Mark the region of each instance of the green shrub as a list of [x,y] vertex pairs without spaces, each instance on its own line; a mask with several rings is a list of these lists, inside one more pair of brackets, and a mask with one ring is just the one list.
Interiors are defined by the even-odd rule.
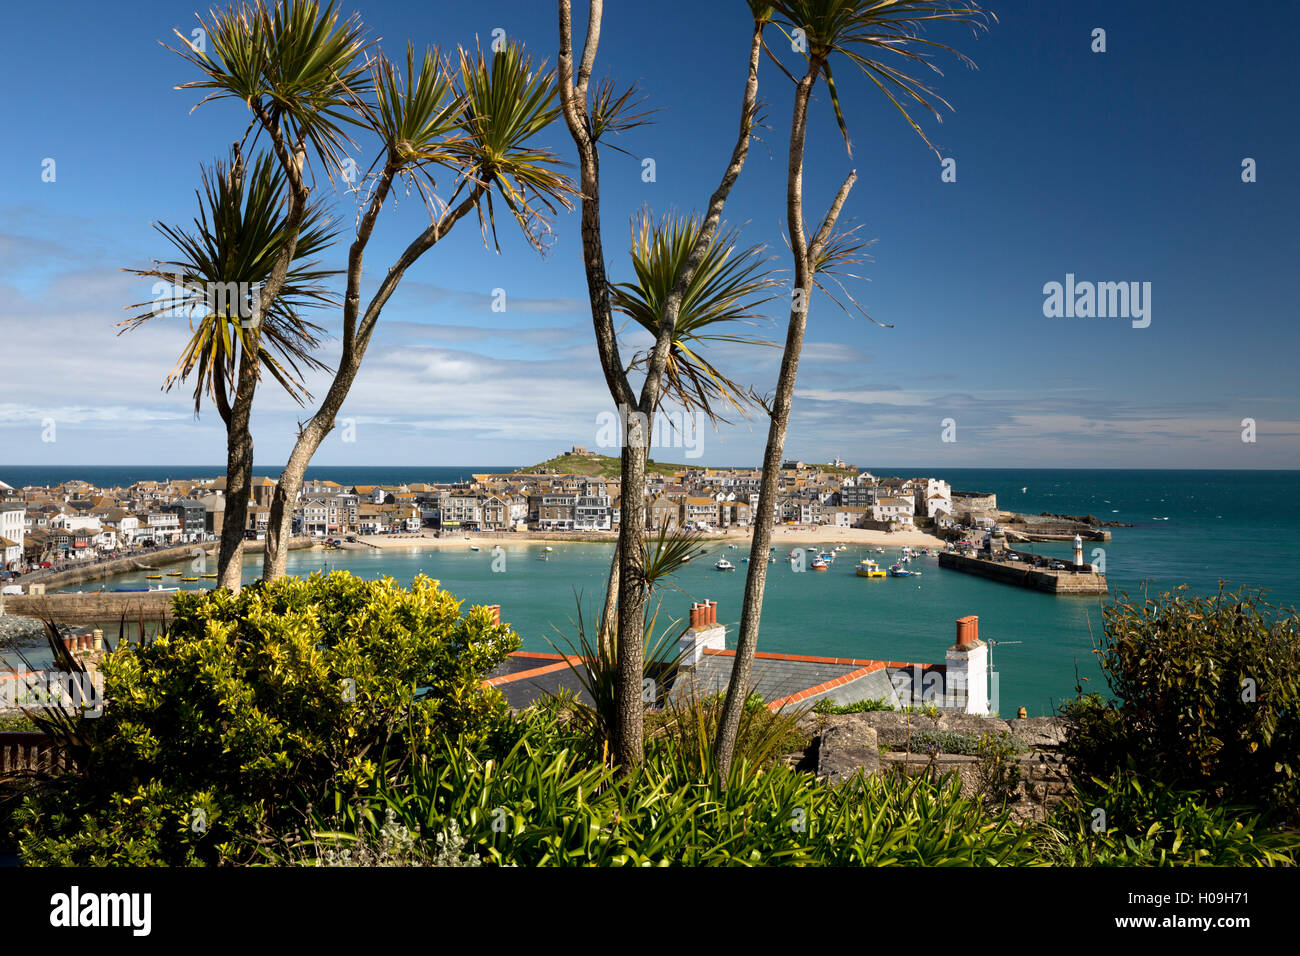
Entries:
[[1249,808],[1215,804],[1203,794],[1171,789],[1123,770],[1108,781],[1093,780],[1080,787],[1075,798],[1057,807],[1047,825],[1038,831],[1038,842],[1046,858],[1060,865],[1121,866],[1253,866],[1294,865],[1300,860],[1300,835],[1280,829],[1269,818]]
[[[573,738],[547,713],[523,716],[516,742],[505,754],[480,753],[458,740],[421,756],[400,781],[381,784],[369,802],[359,809],[344,808],[358,830],[370,831],[391,812],[399,824],[428,841],[455,824],[472,849],[488,863],[528,865],[958,865],[1033,864],[1037,859],[1029,834],[1011,824],[1003,813],[988,814],[978,803],[961,798],[956,778],[906,780],[894,775],[856,779],[838,787],[778,764],[761,771],[739,760],[725,789],[713,775],[696,773],[690,755],[679,754],[671,737],[650,744],[644,763],[620,778],[608,767],[587,763],[570,746]],[[334,822],[321,817],[322,829]]]
[[1066,749],[1077,777],[1108,779],[1123,766],[1134,767],[1169,786],[1218,795],[1226,802],[1261,807],[1280,807],[1293,818],[1300,817],[1300,618],[1267,605],[1259,592],[1246,590],[1207,597],[1186,596],[1182,589],[1136,606],[1123,598],[1106,606],[1104,639],[1098,653],[1116,703],[1093,696],[1078,699],[1062,710],[1068,721]]
[[826,715],[851,714],[869,712],[890,711],[894,709],[882,699],[857,701],[849,704],[836,704],[828,698],[821,698],[813,707],[813,712]]
[[236,597],[225,591],[180,593],[173,605],[174,620],[164,635],[142,646],[120,646],[103,659],[105,712],[98,718],[81,718],[79,729],[90,745],[81,773],[56,779],[19,811],[21,855],[27,863],[65,865],[218,863],[249,858],[248,841],[261,833],[290,831],[325,793],[365,793],[383,766],[396,768],[445,732],[481,742],[506,713],[501,695],[481,687],[482,676],[518,646],[518,638],[479,607],[462,616],[459,601],[422,576],[405,590],[389,579],[370,582],[337,572],[246,587]]

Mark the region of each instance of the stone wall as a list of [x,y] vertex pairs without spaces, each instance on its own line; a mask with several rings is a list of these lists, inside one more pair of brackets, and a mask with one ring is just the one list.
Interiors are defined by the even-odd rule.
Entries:
[[9,614],[42,620],[51,619],[60,624],[85,624],[117,622],[124,616],[130,621],[143,615],[147,621],[159,620],[168,612],[172,598],[179,592],[90,592],[86,593],[58,592],[44,595],[10,595],[5,598],[5,612]]
[[980,756],[935,750],[921,732],[948,732],[961,735],[963,739],[1007,735],[1029,751],[1006,758],[1014,762],[1021,778],[1007,805],[1017,819],[1042,818],[1070,792],[1070,779],[1061,747],[1064,737],[1063,723],[1057,718],[1047,717],[1006,720],[994,717],[947,713],[932,717],[923,714],[886,711],[843,715],[806,715],[800,724],[812,738],[812,744],[798,764],[835,783],[847,780],[860,771],[868,774],[894,772],[914,776],[927,773],[936,779],[952,772],[960,782],[962,795],[972,799],[985,798]]
[[66,769],[68,765],[67,756],[44,733],[7,731],[0,733],[0,777],[27,772],[49,772],[55,769]]

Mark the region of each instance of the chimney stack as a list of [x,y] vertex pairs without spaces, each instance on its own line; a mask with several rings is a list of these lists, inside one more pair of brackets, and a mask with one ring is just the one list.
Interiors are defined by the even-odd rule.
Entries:
[[717,601],[706,600],[691,604],[689,620],[691,626],[681,635],[680,644],[682,652],[681,666],[687,667],[696,666],[703,658],[705,649],[725,650],[726,642],[726,628],[717,623]]
[[976,646],[980,644],[978,633],[978,616],[973,615],[957,619],[956,642],[955,646],[961,648],[967,648]]
[[985,715],[990,714],[988,655],[988,646],[978,639],[978,617],[972,615],[957,619],[957,631],[956,644],[947,650],[945,674],[946,683],[945,696],[950,707],[955,707],[965,713]]

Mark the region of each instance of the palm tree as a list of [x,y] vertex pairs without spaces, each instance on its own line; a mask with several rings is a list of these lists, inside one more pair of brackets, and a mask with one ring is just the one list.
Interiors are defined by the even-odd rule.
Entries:
[[[950,106],[922,81],[900,69],[924,66],[939,72],[927,55],[934,51],[955,52],[951,48],[921,36],[922,29],[931,21],[950,21],[984,27],[991,16],[974,3],[943,0],[775,0],[770,5],[775,23],[793,39],[803,39],[807,67],[799,79],[783,70],[796,85],[792,116],[787,176],[787,232],[794,265],[794,283],[784,351],[776,390],[768,409],[770,420],[758,509],[753,529],[752,552],[764,555],[770,546],[781,464],[811,294],[821,285],[820,278],[857,259],[862,246],[847,233],[837,231],[837,222],[857,176],[850,170],[811,239],[806,231],[803,212],[802,179],[809,102],[817,79],[825,78],[836,119],[851,156],[851,144],[831,65],[842,59],[861,71],[884,95],[931,149],[935,149],[909,111],[921,107],[939,117],[935,104]],[[736,654],[714,750],[724,779],[729,772],[756,648],[768,562],[749,562]],[[902,60],[881,59],[885,53]]]
[[[268,283],[290,231],[285,177],[272,157],[260,154],[246,173],[237,143],[228,166],[219,162],[202,172],[199,213],[191,230],[164,224],[155,226],[175,248],[180,258],[156,262],[152,268],[124,271],[161,280],[154,288],[168,293],[127,308],[145,310],[119,324],[123,333],[156,318],[188,317],[192,333],[163,387],[167,390],[193,377],[195,416],[206,393],[227,427],[228,454],[240,465],[237,486],[251,483],[252,439],[246,418],[235,418],[232,394],[241,365],[264,370],[300,404],[310,397],[303,384],[303,371],[325,368],[314,356],[322,329],[304,317],[305,310],[337,301],[323,283],[332,273],[318,268],[313,258],[333,240],[333,223],[318,204],[310,204],[304,213],[292,259],[275,298],[264,304],[258,324],[253,323],[255,300]],[[249,504],[247,494],[229,494],[224,519],[219,577],[225,577],[237,550],[226,542],[242,540]],[[233,572],[237,578],[240,564],[234,562]]]
[[[472,210],[497,246],[494,198],[504,204],[531,245],[542,250],[556,209],[571,205],[572,183],[556,169],[561,163],[553,153],[534,144],[537,135],[556,119],[554,72],[534,62],[513,42],[487,60],[482,53],[460,49],[455,81],[437,50],[427,51],[418,67],[408,46],[405,76],[381,54],[371,62],[375,100],[354,102],[362,126],[378,138],[380,149],[369,200],[350,251],[344,305],[342,354],[332,382],[313,417],[302,427],[273,495],[263,575],[269,581],[284,575],[293,508],[309,461],[331,430],[354,381],[383,308],[407,270]],[[430,223],[390,268],[364,312],[359,311],[364,252],[381,209],[395,181],[415,181],[430,208]],[[438,198],[432,172],[436,167],[451,171],[454,181],[446,199]]]
[[[204,76],[179,88],[211,90],[199,104],[230,98],[244,102],[255,117],[240,142],[267,134],[271,150],[285,178],[287,194],[286,212],[272,268],[252,306],[248,325],[254,342],[260,337],[265,305],[277,301],[294,259],[308,210],[310,189],[305,175],[309,148],[328,172],[339,168],[349,140],[339,124],[348,121],[347,104],[367,91],[368,74],[356,61],[367,50],[356,16],[341,21],[332,4],[322,10],[317,0],[283,0],[272,7],[260,0],[213,12],[210,24],[201,20],[208,42],[201,48],[176,30],[184,45],[177,53],[198,68]],[[227,428],[231,435],[248,435],[263,350],[252,346],[240,351]],[[226,498],[238,509],[244,509],[251,490],[252,441],[228,442]],[[219,558],[219,584],[237,592],[241,586],[243,531],[226,516]]]
[[[765,19],[752,1],[753,32],[736,142],[717,188],[711,196],[687,256],[679,264],[652,322],[654,344],[639,364],[645,369],[640,389],[634,389],[621,356],[614,320],[613,290],[607,278],[600,214],[599,148],[603,136],[621,131],[638,122],[628,117],[630,94],[614,95],[611,85],[590,86],[602,29],[603,0],[590,0],[583,51],[575,66],[571,0],[558,0],[560,34],[559,75],[561,103],[565,121],[579,154],[583,254],[598,355],[610,395],[628,425],[620,437],[621,499],[619,540],[610,576],[604,632],[612,634],[617,646],[616,714],[613,745],[614,759],[625,772],[642,760],[644,740],[641,690],[646,598],[643,540],[645,533],[645,475],[651,440],[650,423],[661,404],[670,359],[684,354],[674,347],[674,331],[687,292],[719,228],[723,207],[746,161],[757,112],[758,69]],[[607,626],[612,617],[618,618],[616,627]]]
[[[758,247],[738,249],[739,231],[729,230],[712,236],[682,298],[663,375],[664,383],[657,412],[671,401],[689,413],[698,412],[715,424],[724,420],[723,411],[746,414],[756,400],[750,391],[723,373],[708,356],[708,347],[720,343],[775,346],[746,332],[727,330],[756,323],[758,307],[771,298],[764,293],[777,283],[764,268]],[[659,330],[667,300],[704,227],[699,217],[666,216],[658,222],[645,212],[634,221],[631,256],[636,281],[611,285],[610,294],[613,309],[627,316],[641,330],[654,336]],[[602,652],[616,660],[612,639],[620,579],[618,553],[614,555],[606,591],[606,602],[599,629]],[[624,373],[647,366],[649,351],[636,352]],[[643,557],[640,593],[649,594],[647,563]]]

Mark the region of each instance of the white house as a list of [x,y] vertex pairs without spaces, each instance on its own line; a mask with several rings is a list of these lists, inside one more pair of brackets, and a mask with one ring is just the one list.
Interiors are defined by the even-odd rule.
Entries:
[[0,557],[0,566],[7,568],[22,562],[25,533],[25,506],[22,502],[0,503],[0,548],[4,549]]
[[882,497],[871,507],[873,520],[894,523],[910,527],[914,522],[914,499],[901,497]]

